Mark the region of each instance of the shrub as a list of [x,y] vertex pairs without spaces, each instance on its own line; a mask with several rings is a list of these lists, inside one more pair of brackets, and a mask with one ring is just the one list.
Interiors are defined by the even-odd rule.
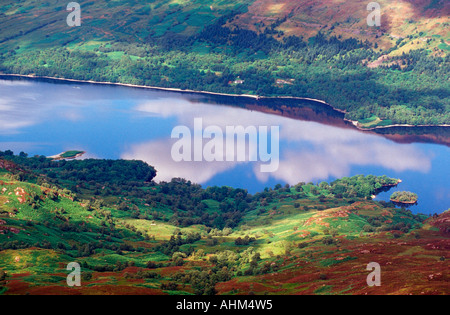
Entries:
[[320,274],[319,276],[319,280],[320,280],[324,281],[328,279],[327,275],[325,274]]
[[323,244],[327,245],[331,245],[335,243],[334,239],[331,237],[327,237],[322,240]]
[[167,283],[162,283],[160,287],[162,289],[160,290],[177,291],[178,289],[178,284],[174,282],[169,282]]

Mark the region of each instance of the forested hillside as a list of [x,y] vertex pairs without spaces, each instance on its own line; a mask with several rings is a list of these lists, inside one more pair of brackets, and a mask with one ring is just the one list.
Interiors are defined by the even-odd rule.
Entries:
[[[389,186],[396,185],[398,180],[386,177],[358,176],[321,184],[299,183],[294,186],[274,186],[252,196],[245,190],[226,187],[203,187],[181,179],[159,184],[153,182],[154,168],[142,162],[105,160],[53,161],[42,156],[29,158],[23,153],[15,156],[12,151],[0,152],[0,294],[169,294],[174,295],[261,294],[448,294],[448,275],[442,272],[448,270],[449,228],[449,211],[431,217],[413,214],[408,210],[395,208],[392,203],[372,201],[371,195]],[[383,269],[383,287],[367,287],[367,263],[378,261]],[[71,261],[81,265],[81,287],[68,287],[66,280],[68,273],[66,267]]]
[[371,127],[395,124],[430,125],[449,124],[450,68],[448,24],[449,6],[447,1],[379,1],[382,9],[381,27],[367,26],[367,3],[360,1],[330,3],[323,1],[275,1],[269,0],[241,1],[176,1],[160,0],[149,3],[139,3],[135,1],[80,1],[82,22],[80,27],[68,27],[66,4],[59,1],[25,1],[5,1],[0,10],[0,71],[7,73],[58,77],[237,94],[249,94],[269,96],[294,96],[321,99],[335,107],[347,111],[347,118],[359,121],[363,127],[368,122]]

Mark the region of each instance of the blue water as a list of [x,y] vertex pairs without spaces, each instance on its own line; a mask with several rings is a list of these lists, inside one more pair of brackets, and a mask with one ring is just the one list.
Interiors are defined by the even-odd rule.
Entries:
[[[388,200],[391,193],[396,189],[416,192],[419,196],[419,204],[410,209],[414,212],[430,214],[442,212],[450,208],[449,165],[450,149],[446,146],[435,144],[399,144],[383,137],[355,130],[311,121],[302,121],[234,107],[220,99],[193,94],[176,93],[115,86],[84,84],[52,83],[28,80],[0,80],[0,151],[10,149],[17,153],[23,151],[33,155],[54,155],[67,150],[83,150],[87,152],[84,158],[137,159],[146,161],[158,170],[157,181],[168,181],[174,177],[182,177],[205,186],[222,185],[244,188],[254,193],[277,184],[330,181],[339,178],[361,174],[385,175],[402,179],[403,183],[389,192],[380,194],[377,199]],[[215,126],[223,130],[228,126],[280,127],[280,162],[278,170],[272,173],[261,173],[260,167],[263,162],[174,162],[170,151],[176,140],[171,138],[173,128],[181,125],[193,130],[195,118],[202,118],[204,127]]]

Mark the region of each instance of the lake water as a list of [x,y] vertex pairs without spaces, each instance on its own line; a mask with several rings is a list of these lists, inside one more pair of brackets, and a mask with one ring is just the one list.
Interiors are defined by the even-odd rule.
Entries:
[[[414,212],[430,214],[442,212],[450,208],[449,164],[450,150],[447,145],[416,142],[409,137],[407,143],[395,142],[381,135],[359,131],[342,121],[342,115],[325,106],[311,102],[297,102],[285,100],[259,101],[245,98],[223,97],[190,93],[180,93],[106,85],[52,82],[23,79],[4,79],[0,80],[0,150],[12,149],[17,155],[21,150],[32,155],[54,155],[67,150],[82,150],[87,152],[84,158],[131,159],[144,160],[158,170],[157,180],[169,181],[172,177],[181,177],[206,186],[215,185],[245,188],[254,193],[277,184],[330,181],[339,178],[361,174],[385,175],[404,180],[398,187],[376,198],[388,200],[391,193],[396,189],[416,192],[419,196],[419,204],[410,209]],[[279,169],[272,173],[261,173],[262,161],[248,162],[174,162],[171,153],[172,147],[177,140],[170,137],[175,126],[185,126],[193,131],[195,118],[202,119],[203,127],[214,126],[224,130],[229,126],[279,127],[280,142]]]

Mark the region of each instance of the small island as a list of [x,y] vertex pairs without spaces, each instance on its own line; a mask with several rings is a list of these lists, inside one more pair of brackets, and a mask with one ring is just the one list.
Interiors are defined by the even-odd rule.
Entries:
[[397,191],[392,194],[391,198],[390,198],[392,202],[400,204],[413,205],[417,203],[418,201],[418,195],[414,193],[410,192],[402,191]]
[[66,151],[57,155],[48,157],[52,159],[54,160],[54,161],[66,159],[74,159],[82,156],[87,152],[83,151],[80,151],[73,150],[69,151]]

